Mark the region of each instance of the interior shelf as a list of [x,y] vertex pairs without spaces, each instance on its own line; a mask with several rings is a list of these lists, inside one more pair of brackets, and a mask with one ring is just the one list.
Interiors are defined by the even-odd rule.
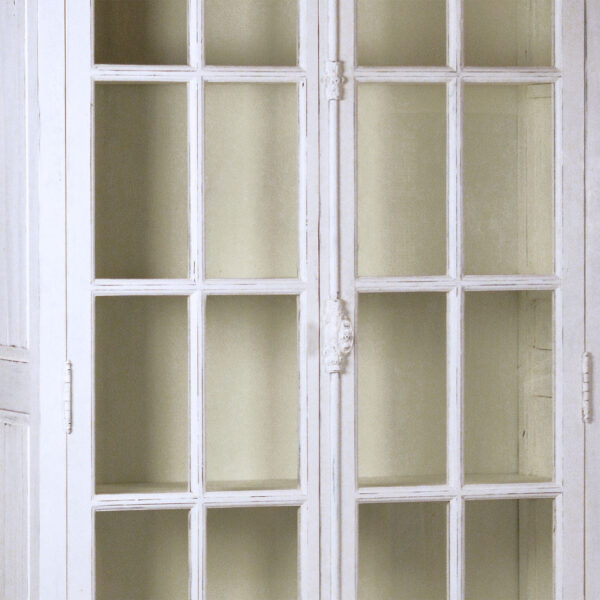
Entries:
[[145,510],[141,511],[109,511],[95,512],[95,573],[96,589],[95,600],[189,600],[189,567],[188,546],[189,512],[185,510]]
[[184,65],[188,63],[187,50],[188,33],[187,28],[187,0],[94,0],[94,27],[95,63],[100,64],[158,65]]
[[447,578],[447,503],[441,502],[418,503],[405,502],[390,504],[360,504],[359,509],[359,600],[442,600],[446,598]]
[[527,600],[548,599],[553,597],[553,544],[554,512],[553,499],[523,499],[509,500],[467,501],[465,506],[466,600]]
[[447,269],[446,248],[446,88],[445,84],[359,83],[357,101],[358,142],[357,146],[358,276],[411,276],[444,275]]
[[438,478],[434,483],[445,484],[446,451],[446,295],[442,293],[380,293],[359,295],[357,339],[358,365],[359,480],[372,482],[378,485],[427,484]]
[[467,482],[475,483],[493,481],[502,482],[551,481],[554,473],[554,437],[552,292],[541,291],[467,292],[465,303],[465,397],[464,401],[465,443],[465,475]]
[[254,507],[248,508],[207,509],[206,541],[207,547],[207,600],[292,600],[298,597],[298,507]]
[[206,348],[205,353],[206,375],[205,391],[206,487],[214,492],[222,484],[225,489],[247,489],[249,482],[255,481],[261,490],[271,483],[279,487],[281,480],[298,485],[298,386],[299,382],[298,369],[297,300],[295,296],[274,295],[270,296],[209,296],[206,303]]
[[189,429],[188,406],[188,366],[187,297],[136,296],[132,297],[100,297],[96,298],[95,345],[95,455],[97,492],[104,493],[116,486],[123,492],[148,491],[181,491],[182,482],[188,482]]

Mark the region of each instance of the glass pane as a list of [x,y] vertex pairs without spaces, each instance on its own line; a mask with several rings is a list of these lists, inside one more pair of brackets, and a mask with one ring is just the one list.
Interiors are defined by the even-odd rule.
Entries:
[[554,218],[553,185],[553,156],[554,140],[553,113],[553,93],[551,84],[498,85],[494,84],[466,84],[464,88],[464,216],[465,270],[466,274],[551,274],[553,270],[553,222]]
[[552,499],[523,499],[519,500],[502,500],[468,501],[465,506],[466,532],[466,600],[548,600],[554,597],[553,588],[553,529],[554,523]]
[[96,278],[186,278],[188,274],[188,206],[187,93],[185,84],[97,84],[95,94],[95,242]]
[[446,572],[447,568],[447,504],[442,502],[424,503],[364,504],[359,505],[359,600],[444,600],[447,596]]
[[553,59],[552,37],[553,5],[552,0],[464,0],[464,22],[465,64],[469,66],[496,66],[500,67],[527,66],[551,66]]
[[104,493],[147,491],[187,490],[188,477],[188,352],[187,297],[100,297],[96,299],[95,355],[95,450],[97,492]]
[[298,484],[298,385],[297,314],[296,296],[213,296],[208,298],[206,309],[206,398],[205,402],[206,424],[206,485],[208,490],[293,488]]
[[297,569],[298,523],[298,507],[293,507],[244,508],[207,509],[207,600],[291,600],[298,597]]
[[226,83],[208,83],[205,87],[205,191],[206,269],[208,278],[296,277],[298,258],[298,107],[296,84]]
[[297,63],[298,0],[205,0],[204,16],[205,20],[205,62],[209,65],[273,66],[293,66]]
[[188,554],[188,510],[142,510],[123,512],[96,512],[95,523],[96,549],[95,553],[96,567],[96,600],[188,600],[189,559]]
[[357,0],[357,38],[358,64],[362,66],[442,66],[446,64],[446,0]]
[[510,291],[506,292],[474,292],[466,294],[465,322],[465,466],[467,483],[536,481],[552,480],[553,475],[553,349],[552,292]]
[[101,64],[180,65],[187,63],[187,0],[95,0],[94,22],[95,30],[95,62]]
[[358,357],[359,421],[359,482],[360,486],[377,485],[413,485],[445,482],[446,460],[446,295],[441,293],[415,293],[387,294],[361,294],[359,298]]
[[360,276],[408,276],[439,275],[446,273],[446,90],[443,84],[367,84],[358,85],[358,272]]

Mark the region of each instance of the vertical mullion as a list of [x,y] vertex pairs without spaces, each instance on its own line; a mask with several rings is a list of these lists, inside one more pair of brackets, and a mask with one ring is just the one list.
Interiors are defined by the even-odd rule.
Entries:
[[449,545],[449,600],[461,600],[463,596],[462,589],[462,575],[464,571],[463,532],[462,526],[463,516],[463,503],[460,493],[463,483],[463,472],[464,468],[462,400],[463,380],[463,340],[462,332],[463,328],[464,296],[462,288],[458,286],[448,293],[447,325],[448,337],[448,435],[448,482],[451,489],[456,491],[459,495],[450,502],[449,531],[448,539]]
[[201,527],[199,522],[202,512],[201,505],[197,504],[190,510],[189,525],[190,532],[189,551],[189,576],[190,600],[201,600],[201,594],[200,584],[201,580],[199,570],[196,566],[200,564],[201,554],[201,545],[200,541],[201,535]]
[[308,241],[309,237],[308,222],[307,170],[308,149],[307,142],[308,101],[307,78],[302,77],[297,83],[298,113],[298,230],[298,276],[301,281],[308,283],[309,277],[309,256]]
[[197,68],[198,64],[199,54],[198,15],[197,17],[198,4],[197,0],[188,0],[188,59],[189,65],[193,68]]
[[449,600],[461,600],[464,596],[463,592],[464,554],[463,548],[464,544],[463,526],[464,514],[464,503],[462,498],[459,494],[449,502],[448,515],[448,596]]
[[461,64],[462,33],[461,20],[461,0],[447,0],[447,16],[446,20],[447,24],[447,65],[454,70],[460,70]]
[[200,438],[201,411],[200,398],[198,391],[199,387],[198,356],[199,351],[198,334],[199,299],[198,294],[194,293],[188,297],[189,349],[189,371],[190,375],[189,386],[189,406],[190,440],[189,448],[190,456],[189,461],[190,465],[190,490],[195,495],[200,494],[201,483]]
[[197,322],[197,351],[198,379],[197,383],[198,411],[198,440],[199,484],[197,508],[197,529],[198,551],[195,565],[198,575],[198,600],[205,600],[207,593],[206,569],[207,561],[207,545],[206,526],[207,520],[205,500],[206,472],[205,398],[205,352],[206,326],[205,259],[204,174],[204,99],[205,95],[204,82],[204,58],[205,54],[204,41],[204,0],[193,0],[196,5],[196,52],[197,117],[196,128],[197,150],[197,212],[196,219],[197,239],[195,279],[198,285]]
[[447,180],[447,267],[448,275],[452,278],[457,278],[460,273],[460,263],[457,252],[459,233],[459,212],[458,208],[459,170],[458,152],[459,126],[457,113],[459,85],[455,77],[446,83],[446,97],[447,141],[446,146],[447,150],[447,172],[446,176]]
[[194,78],[187,84],[188,98],[188,143],[189,155],[188,159],[189,171],[189,215],[188,219],[189,239],[189,250],[190,256],[188,277],[193,281],[197,281],[198,277],[198,248],[200,241],[198,224],[199,206],[199,185],[198,181],[199,173],[198,148],[199,148],[198,139],[198,81]]
[[196,269],[195,278],[203,290],[206,270],[205,267],[205,228],[204,209],[205,197],[204,174],[204,114],[205,83],[202,71],[197,71],[197,116],[196,127],[197,149],[197,213],[196,218],[197,238],[196,256],[195,260],[196,264]]
[[197,304],[198,322],[198,357],[197,355],[199,376],[197,384],[197,391],[199,408],[198,413],[198,435],[199,473],[198,510],[199,514],[198,523],[198,556],[197,565],[200,584],[200,600],[206,599],[206,514],[205,497],[206,475],[206,446],[205,423],[205,350],[206,316],[206,294],[202,289],[199,294],[199,300]]
[[[200,91],[202,83],[198,73],[200,53],[199,16],[199,0],[188,0],[188,42],[189,64],[196,71],[195,76],[188,85],[188,141],[190,150],[189,161],[190,179],[189,183],[190,197],[189,225],[190,237],[190,269],[189,276],[193,282],[199,282],[201,250],[203,242],[201,223],[201,139],[199,125],[201,96]],[[191,440],[189,445],[191,474],[191,490],[197,497],[201,497],[203,492],[203,396],[200,392],[203,379],[200,365],[203,344],[202,333],[202,296],[198,289],[189,299],[189,324],[190,380],[189,384],[190,402],[190,422]],[[190,512],[190,600],[200,600],[203,596],[204,569],[202,568],[203,538],[203,516],[202,503],[200,500]]]

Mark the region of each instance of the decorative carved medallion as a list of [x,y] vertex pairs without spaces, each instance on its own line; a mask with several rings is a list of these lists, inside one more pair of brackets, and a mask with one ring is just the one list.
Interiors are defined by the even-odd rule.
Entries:
[[330,373],[342,372],[344,365],[346,356],[351,352],[354,341],[354,336],[352,324],[344,308],[343,303],[339,298],[335,300],[328,300],[327,305],[325,319],[325,342],[324,357],[326,370]]
[[345,80],[343,76],[343,65],[341,61],[328,61],[326,64],[326,95],[328,100],[341,100],[342,96],[343,84]]

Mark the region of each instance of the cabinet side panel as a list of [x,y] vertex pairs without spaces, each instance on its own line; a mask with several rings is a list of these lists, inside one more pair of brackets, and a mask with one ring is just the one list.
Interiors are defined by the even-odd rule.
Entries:
[[26,27],[26,2],[2,2],[0,9],[0,110],[0,194],[0,359],[25,360],[24,351],[28,346],[27,225],[27,142]]
[[13,600],[29,600],[29,551],[28,542],[29,520],[29,421],[19,413],[12,413],[8,411],[0,411],[0,516],[0,541],[0,597]]

